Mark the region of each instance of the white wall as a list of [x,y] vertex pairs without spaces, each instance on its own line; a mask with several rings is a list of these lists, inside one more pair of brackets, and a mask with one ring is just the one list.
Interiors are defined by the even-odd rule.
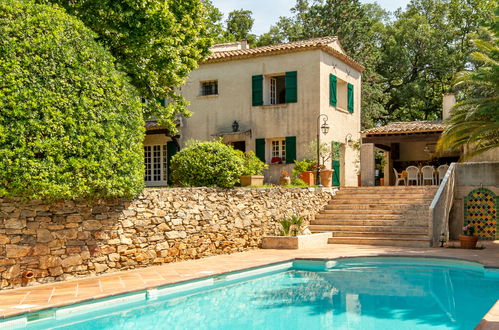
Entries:
[[[191,138],[205,140],[213,139],[215,134],[232,131],[231,125],[235,119],[240,123],[240,132],[251,128],[251,135],[247,135],[247,150],[255,150],[255,139],[296,136],[297,140],[297,158],[303,158],[309,143],[314,137],[315,119],[319,112],[319,59],[321,51],[317,50],[301,52],[208,64],[202,64],[199,69],[193,71],[186,84],[182,88],[180,93],[190,101],[189,108],[192,112],[192,117],[186,119],[182,132],[181,144]],[[270,75],[289,71],[297,71],[298,97],[298,102],[285,104],[252,107],[252,75]],[[199,82],[205,80],[218,80],[219,96],[199,96]]]
[[[317,116],[321,113],[328,113],[331,130],[328,135],[321,138],[321,142],[345,142],[345,137],[349,132],[354,140],[359,138],[360,124],[360,73],[353,69],[334,57],[319,50],[308,50],[284,54],[206,64],[201,64],[199,68],[192,72],[187,82],[181,89],[181,93],[190,103],[191,117],[185,120],[180,141],[182,146],[188,139],[211,140],[221,133],[232,131],[231,125],[236,119],[240,125],[240,131],[251,130],[251,134],[246,134],[246,150],[255,150],[255,139],[296,136],[297,160],[304,159],[309,153],[309,144],[316,139],[317,129]],[[252,106],[252,75],[271,75],[288,72],[297,70],[298,102],[278,105]],[[337,110],[329,106],[329,72],[334,73],[341,79],[351,83],[355,86],[355,110],[353,115],[344,110]],[[357,180],[354,165],[354,151],[347,147],[342,168],[342,185],[357,185]],[[217,80],[219,95],[213,96],[199,96],[199,82],[207,80]],[[326,165],[331,168],[331,160]],[[268,151],[269,142],[266,146]]]
[[[333,56],[321,51],[321,71],[320,75],[321,85],[320,106],[321,114],[327,114],[330,128],[329,133],[325,136],[321,136],[321,142],[329,142],[336,141],[344,144],[344,155],[342,155],[341,172],[341,184],[347,186],[357,186],[357,174],[355,168],[355,162],[360,156],[358,151],[351,148],[346,142],[346,138],[348,134],[352,135],[352,140],[360,140],[361,110],[361,73],[350,67]],[[345,109],[338,107],[331,106],[329,102],[329,77],[331,73],[338,78],[354,86],[354,112],[350,113]],[[338,99],[346,96],[347,91],[338,89]],[[341,93],[346,95],[339,95]]]

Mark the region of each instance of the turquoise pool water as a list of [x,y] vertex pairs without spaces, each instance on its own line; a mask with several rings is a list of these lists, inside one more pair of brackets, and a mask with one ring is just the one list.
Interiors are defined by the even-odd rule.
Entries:
[[245,273],[240,273],[233,277],[215,277],[199,282],[192,282],[183,287],[168,287],[163,290],[124,297],[123,302],[110,301],[106,304],[94,306],[88,305],[64,312],[53,311],[28,316],[28,322],[20,327],[33,329],[241,329],[473,329],[499,298],[499,273],[487,270],[476,264],[431,259],[405,258],[352,258],[329,262],[300,260],[269,269],[270,273],[258,275],[259,270],[247,273],[254,278],[244,278]]

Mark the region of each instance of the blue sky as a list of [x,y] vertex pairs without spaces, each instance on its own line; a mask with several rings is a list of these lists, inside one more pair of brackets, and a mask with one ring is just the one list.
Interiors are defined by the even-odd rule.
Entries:
[[[253,13],[253,17],[255,20],[252,32],[257,35],[267,32],[270,26],[276,22],[280,16],[290,16],[290,8],[292,8],[296,2],[295,0],[212,0],[213,5],[221,10],[224,14],[224,21],[230,11],[238,9],[250,9]],[[364,3],[373,2],[378,2],[385,10],[394,11],[400,7],[406,8],[405,7],[410,0],[359,0]]]

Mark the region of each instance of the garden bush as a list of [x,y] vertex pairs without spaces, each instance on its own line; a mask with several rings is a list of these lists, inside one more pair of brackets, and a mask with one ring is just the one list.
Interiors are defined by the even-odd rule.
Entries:
[[142,109],[136,91],[127,81],[125,76],[116,69],[112,56],[95,41],[96,35],[75,18],[71,17],[58,7],[17,0],[3,0],[0,4],[0,195],[13,195],[31,198],[49,198],[56,199],[131,196],[139,192],[143,185],[143,157],[142,152],[143,128]]
[[255,175],[263,175],[263,170],[268,168],[268,165],[260,160],[255,154],[253,151],[247,151],[246,153],[240,152],[240,156],[243,158],[244,162],[244,168],[242,176],[243,175],[248,175],[246,176]]
[[224,144],[221,140],[209,142],[193,141],[188,142],[187,147],[182,150],[172,157],[171,166],[173,180],[175,185],[184,186],[215,186],[228,188],[232,187],[239,181],[239,177],[245,172],[245,159],[241,156],[241,152],[234,149],[230,146]]

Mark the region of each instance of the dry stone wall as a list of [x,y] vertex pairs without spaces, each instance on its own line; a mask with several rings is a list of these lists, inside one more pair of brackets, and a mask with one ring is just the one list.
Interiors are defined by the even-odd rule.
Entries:
[[147,189],[133,201],[120,200],[76,201],[61,201],[48,204],[40,200],[24,201],[13,198],[0,198],[0,289],[67,279],[77,276],[130,269],[150,265],[242,251],[258,247],[263,236],[277,234],[279,230],[279,220],[289,215],[300,215],[309,220],[332,198],[330,193],[297,188],[233,189],[199,188],[174,188],[170,189]]

